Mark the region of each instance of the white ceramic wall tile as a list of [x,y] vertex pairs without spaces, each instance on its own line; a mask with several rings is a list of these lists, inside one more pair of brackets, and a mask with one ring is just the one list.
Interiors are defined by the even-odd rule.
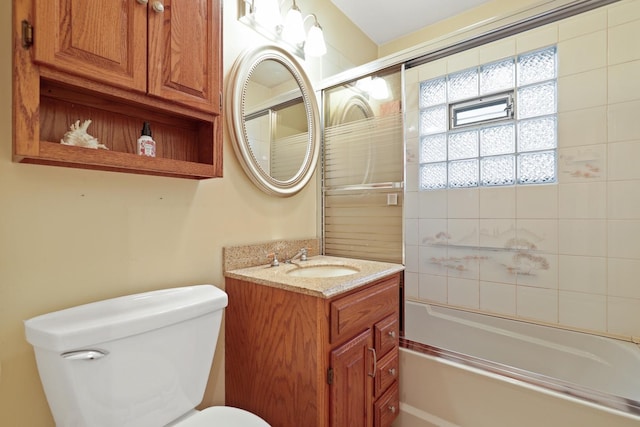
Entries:
[[508,242],[517,237],[516,228],[516,223],[515,219],[511,218],[509,219],[480,219],[479,226],[479,239],[478,243],[480,247],[489,248],[505,249]]
[[453,189],[447,191],[448,195],[447,205],[448,209],[448,218],[479,218],[479,191],[476,187],[471,189]]
[[521,286],[517,286],[517,314],[519,317],[537,320],[550,323],[557,323],[558,319],[558,290]]
[[405,272],[411,272],[418,273],[420,270],[420,250],[419,246],[405,245]]
[[418,244],[424,246],[431,246],[448,245],[452,235],[447,231],[448,224],[446,219],[432,219],[428,218],[426,219],[419,219],[419,240]]
[[607,214],[607,182],[590,182],[588,183],[577,183],[559,184],[558,189],[559,193],[558,200],[559,206],[558,211],[560,219],[605,219]]
[[404,218],[404,237],[405,245],[415,246],[419,245],[419,220],[416,218]]
[[421,274],[419,281],[419,298],[422,300],[432,301],[442,303],[447,303],[447,278],[444,276],[437,276],[425,274]]
[[607,107],[599,107],[589,109],[579,110],[568,112],[558,114],[558,147],[563,148],[588,145],[599,144],[607,142]]
[[450,237],[449,245],[468,247],[468,246],[477,247],[479,240],[479,219],[449,219],[447,225],[447,231]]
[[621,298],[615,297],[608,297],[608,332],[614,334],[629,336],[640,337],[640,299]]
[[558,76],[566,76],[572,74],[579,73],[595,69],[606,67],[607,63],[607,31],[599,31],[597,32],[566,40],[558,43]]
[[405,298],[410,299],[415,299],[419,298],[419,274],[414,272],[409,272],[405,270],[404,277],[404,294]]
[[638,159],[640,159],[640,140],[635,141],[630,141],[608,144],[608,166],[607,171],[609,180],[617,180],[640,179],[640,167],[638,167]]
[[481,257],[479,265],[479,276],[480,280],[484,281],[515,285],[517,281],[517,272],[515,266],[518,261],[518,253],[510,251],[488,250],[481,250],[478,252]]
[[477,249],[469,249],[449,246],[447,253],[447,259],[442,262],[446,265],[448,278],[461,278],[473,280],[479,280],[479,254]]
[[559,323],[565,325],[588,330],[602,332],[606,332],[607,328],[607,300],[605,296],[571,292],[559,291]]
[[637,140],[640,133],[640,120],[637,119],[640,117],[640,101],[633,101],[631,102],[613,104],[609,105],[608,116],[608,141],[612,142],[632,140]]
[[608,8],[608,25],[612,27],[634,20],[640,19],[640,3],[636,0],[624,0],[626,1],[621,1],[612,5]]
[[607,191],[608,197],[608,218],[613,220],[618,219],[640,219],[640,180],[630,180],[626,181],[613,181],[608,183]]
[[559,40],[564,40],[587,34],[593,32],[606,29],[607,27],[607,11],[604,9],[596,9],[596,10],[580,14],[571,18],[559,22]]
[[[416,111],[406,112],[405,115],[405,135],[407,139],[415,139],[416,149],[419,145],[419,128],[418,124],[419,120],[419,114],[417,110]],[[417,158],[412,159],[413,161],[418,162],[420,158],[416,157]]]
[[419,82],[443,76],[447,74],[447,62],[446,57],[435,61],[424,64],[416,68],[418,72],[418,80]]
[[517,54],[539,49],[543,47],[554,45],[558,42],[558,24],[551,24],[528,31],[516,36],[516,46]]
[[412,192],[417,194],[419,190],[419,165],[415,163],[405,163],[405,190],[408,192]]
[[606,170],[607,162],[606,158],[607,150],[606,144],[592,145],[577,147],[562,148],[558,150],[558,182],[563,183],[604,181],[607,175]]
[[624,220],[610,220],[608,223],[608,257],[623,258],[640,259],[640,221]]
[[554,254],[558,254],[558,220],[553,219],[518,219],[516,222],[518,247],[526,247],[536,251]]
[[425,274],[444,276],[447,276],[448,272],[447,261],[447,247],[419,246],[419,272]]
[[516,315],[516,286],[507,284],[481,281],[480,284],[480,309],[486,311],[506,315]]
[[601,68],[580,73],[567,75],[558,79],[558,111],[563,112],[606,105],[607,103],[607,67]]
[[627,297],[640,299],[640,282],[639,278],[640,270],[640,260],[636,259],[631,259],[611,258],[608,259],[608,291],[609,295],[621,297]]
[[459,278],[455,278],[449,277],[447,283],[448,298],[447,302],[452,305],[473,308],[479,308],[479,282],[476,280],[470,280]]
[[559,255],[559,289],[567,291],[573,291],[603,295],[607,294],[607,258],[603,257],[589,257],[581,256]]
[[420,193],[416,191],[406,191],[404,197],[404,218],[419,218],[419,201]]
[[[418,73],[415,68],[407,70],[405,74],[405,94],[404,109],[406,113],[410,112],[414,113],[420,109],[419,101],[420,95],[420,83],[418,80]],[[416,114],[412,114],[412,116],[417,116]]]
[[582,220],[578,219],[566,220],[563,219],[559,221],[559,253],[566,255],[576,255],[602,257],[607,255],[607,220]]
[[640,74],[640,60],[637,60],[608,67],[608,103],[617,103],[637,100],[640,99],[640,79],[637,78]]
[[447,208],[448,204],[447,200],[448,196],[448,190],[436,190],[434,191],[421,191],[419,194],[419,214],[420,218],[447,218]]
[[508,186],[504,187],[480,188],[479,191],[479,218],[514,218],[516,214],[516,186]]
[[542,218],[549,219],[558,217],[558,186],[554,184],[546,185],[535,185],[527,186],[525,185],[516,187],[516,216],[518,219],[533,218]]
[[558,289],[558,254],[532,253],[524,252],[514,255],[514,265],[518,270],[516,280],[517,286],[528,286],[541,288]]
[[640,49],[638,49],[637,38],[640,33],[640,20],[635,20],[620,25],[609,28],[608,37],[609,61],[609,65],[619,64],[624,62],[636,60],[640,59]]
[[484,45],[478,48],[479,52],[479,64],[486,64],[506,58],[513,57],[516,53],[516,43],[514,38],[507,38]]
[[447,58],[447,73],[452,73],[474,67],[480,66],[479,59],[479,53],[477,47],[460,53],[455,54]]

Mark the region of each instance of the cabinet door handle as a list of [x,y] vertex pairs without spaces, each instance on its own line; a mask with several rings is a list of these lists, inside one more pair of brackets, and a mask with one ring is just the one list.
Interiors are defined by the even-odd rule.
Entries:
[[373,378],[375,378],[376,373],[377,369],[377,356],[375,348],[369,348],[368,350],[372,352],[373,358],[373,373],[369,373],[368,375]]
[[395,414],[396,410],[396,407],[393,405],[389,405],[391,406],[388,406],[389,411],[393,414]]
[[154,1],[153,6],[152,6],[154,11],[158,13],[160,13],[164,12],[164,7],[161,1]]
[[388,371],[390,375],[395,377],[396,373],[396,369],[394,368],[390,368]]
[[148,1],[149,0],[137,0],[138,3],[142,5],[147,5]]
[[396,338],[396,334],[395,331],[389,331],[388,334],[388,336],[394,339]]

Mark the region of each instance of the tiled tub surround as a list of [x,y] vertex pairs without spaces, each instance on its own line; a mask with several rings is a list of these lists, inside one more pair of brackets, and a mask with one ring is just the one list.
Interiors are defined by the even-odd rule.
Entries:
[[[405,221],[405,292],[408,299],[431,302],[633,340],[640,340],[640,169],[640,54],[635,40],[640,32],[640,1],[622,1],[611,5],[408,70],[406,74],[407,134]],[[418,191],[418,90],[419,82],[552,45],[557,46],[558,75],[557,128],[558,139],[557,184]]]

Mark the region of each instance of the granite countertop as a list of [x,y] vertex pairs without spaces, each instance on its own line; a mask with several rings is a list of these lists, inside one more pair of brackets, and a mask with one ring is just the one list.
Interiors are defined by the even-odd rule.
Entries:
[[[225,277],[248,281],[264,285],[325,298],[330,298],[376,280],[404,270],[404,266],[400,264],[318,255],[311,257],[306,261],[297,260],[290,264],[282,262],[276,267],[265,265],[238,269],[225,272]],[[300,268],[317,266],[319,265],[342,266],[358,269],[356,273],[335,277],[297,277],[287,274],[289,271]]]

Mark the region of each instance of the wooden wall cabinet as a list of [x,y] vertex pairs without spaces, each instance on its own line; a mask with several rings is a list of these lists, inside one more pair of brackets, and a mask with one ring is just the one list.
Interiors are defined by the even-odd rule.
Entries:
[[261,416],[274,427],[313,426],[330,427],[389,427],[396,416],[399,408],[398,374],[399,290],[400,274],[394,274],[345,294],[329,299],[261,285],[227,277],[226,288],[229,298],[225,323],[225,349],[226,405],[244,408]]
[[[193,178],[217,177],[222,175],[222,122],[221,117],[222,43],[221,0],[191,0],[187,2],[164,0],[99,1],[95,0],[14,0],[13,38],[14,66],[13,98],[14,102],[14,161]],[[59,145],[59,141],[72,123],[92,119],[88,132],[108,147],[109,151]],[[136,155],[136,143],[144,121],[150,121],[157,146],[156,159]]]

